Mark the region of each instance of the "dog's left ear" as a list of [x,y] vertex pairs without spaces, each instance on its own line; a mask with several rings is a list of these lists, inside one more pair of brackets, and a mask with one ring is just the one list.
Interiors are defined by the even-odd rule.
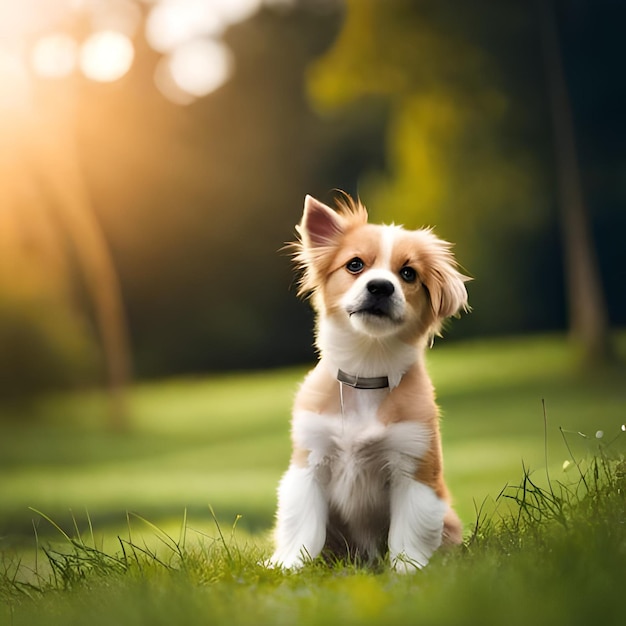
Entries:
[[300,239],[289,245],[288,249],[292,250],[294,262],[301,273],[298,294],[302,296],[313,293],[318,289],[322,277],[333,257],[333,249],[345,232],[346,221],[340,214],[325,204],[307,194],[304,204],[304,210],[301,222],[295,227]]
[[297,229],[302,239],[303,244],[307,248],[325,247],[331,245],[343,234],[345,226],[344,221],[340,215],[330,207],[308,194],[305,198],[303,215],[302,220]]
[[429,292],[432,310],[436,318],[440,320],[453,316],[461,312],[469,310],[467,290],[464,283],[472,279],[458,272],[456,261],[450,249],[450,244],[436,237],[431,248],[427,264],[423,272],[422,280]]

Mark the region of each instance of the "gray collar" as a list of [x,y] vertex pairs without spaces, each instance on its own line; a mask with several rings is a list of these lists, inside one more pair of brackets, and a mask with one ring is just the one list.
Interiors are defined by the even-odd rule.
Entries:
[[387,376],[373,377],[361,377],[345,373],[345,372],[339,369],[337,375],[337,380],[342,383],[357,389],[381,389],[389,387],[389,381]]

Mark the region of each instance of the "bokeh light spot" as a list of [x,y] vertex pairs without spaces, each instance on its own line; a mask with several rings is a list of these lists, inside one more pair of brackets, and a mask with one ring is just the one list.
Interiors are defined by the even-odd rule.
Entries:
[[221,15],[225,22],[231,24],[243,21],[249,18],[258,11],[264,0],[213,0],[213,3]]
[[231,52],[226,46],[218,42],[207,39],[197,39],[177,47],[164,61],[165,65],[159,68],[156,77],[158,86],[167,98],[179,103],[188,98],[197,98],[205,96],[222,86],[232,75],[234,64]]
[[220,35],[225,25],[212,5],[212,3],[205,0],[163,0],[153,6],[146,21],[146,38],[149,44],[154,50],[164,53],[168,52],[196,37],[204,35]]
[[134,57],[134,48],[130,39],[125,35],[116,31],[105,30],[94,33],[86,40],[81,49],[80,56],[80,67],[87,78],[101,82],[109,82],[117,80],[126,74],[131,67]]

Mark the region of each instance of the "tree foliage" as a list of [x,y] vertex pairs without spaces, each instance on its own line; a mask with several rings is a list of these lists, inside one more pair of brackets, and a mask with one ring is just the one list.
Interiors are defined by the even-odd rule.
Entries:
[[478,314],[464,323],[465,332],[487,332],[558,327],[564,324],[562,269],[551,145],[551,124],[547,101],[538,14],[535,3],[518,0],[466,2],[454,0],[389,1],[347,0],[344,26],[332,49],[314,65],[309,75],[310,92],[320,108],[329,112],[376,98],[388,102],[386,168],[364,175],[359,191],[376,216],[401,222],[409,226],[432,225],[443,236],[456,242],[459,260],[477,280],[471,287],[471,300]]

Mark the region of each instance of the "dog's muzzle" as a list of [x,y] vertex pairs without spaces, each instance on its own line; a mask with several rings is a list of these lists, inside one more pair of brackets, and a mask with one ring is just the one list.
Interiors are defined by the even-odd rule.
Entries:
[[392,282],[386,279],[377,278],[369,281],[366,285],[365,297],[360,301],[359,306],[352,313],[366,313],[380,317],[393,317],[393,305],[392,298],[395,288]]

